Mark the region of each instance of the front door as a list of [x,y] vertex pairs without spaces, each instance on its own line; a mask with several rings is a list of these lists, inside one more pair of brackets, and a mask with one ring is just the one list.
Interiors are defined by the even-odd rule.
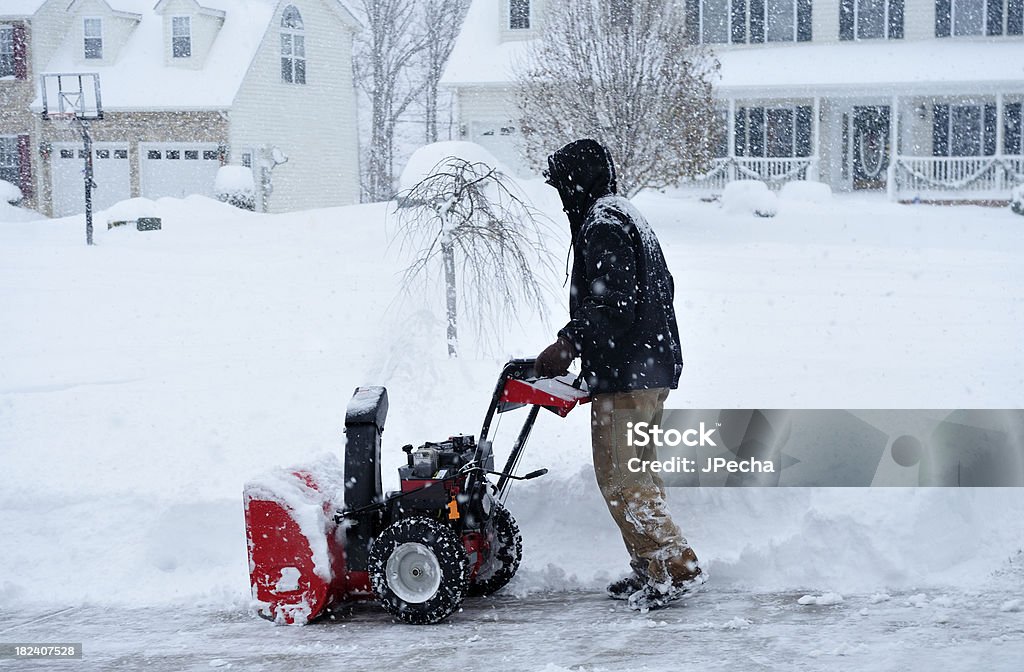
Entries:
[[889,162],[889,138],[890,110],[889,106],[854,106],[852,121],[852,166],[853,188],[857,190],[877,190],[886,188],[886,173]]

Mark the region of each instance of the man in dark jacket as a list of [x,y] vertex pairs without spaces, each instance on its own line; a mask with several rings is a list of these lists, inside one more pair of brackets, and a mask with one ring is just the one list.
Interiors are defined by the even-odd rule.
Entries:
[[681,350],[673,305],[674,285],[659,243],[645,219],[628,200],[616,195],[615,169],[609,151],[597,141],[584,139],[569,144],[548,157],[547,182],[557,189],[570,224],[573,261],[570,290],[570,321],[559,331],[557,340],[536,358],[538,376],[561,375],[578,355],[581,359],[582,372],[593,395],[592,412],[592,443],[598,484],[630,554],[632,573],[607,587],[610,597],[629,600],[630,607],[641,610],[663,606],[706,580],[695,555],[667,510],[663,482],[649,471],[635,472],[626,467],[630,459],[656,460],[653,448],[641,449],[627,444],[627,423],[659,423],[669,389],[676,389],[682,368]]

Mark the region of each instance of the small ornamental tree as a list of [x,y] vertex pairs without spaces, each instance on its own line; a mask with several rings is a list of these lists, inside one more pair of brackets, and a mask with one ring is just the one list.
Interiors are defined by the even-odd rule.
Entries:
[[545,296],[547,289],[545,274],[555,267],[545,243],[548,220],[523,200],[513,182],[501,172],[487,164],[449,156],[437,163],[426,177],[398,195],[397,205],[398,233],[403,245],[416,249],[414,261],[404,270],[402,285],[408,291],[421,284],[439,265],[443,271],[446,295],[448,355],[456,358],[458,347],[458,297],[463,296],[464,307],[474,315],[478,334],[496,338],[523,308],[534,311],[543,319],[546,315]]

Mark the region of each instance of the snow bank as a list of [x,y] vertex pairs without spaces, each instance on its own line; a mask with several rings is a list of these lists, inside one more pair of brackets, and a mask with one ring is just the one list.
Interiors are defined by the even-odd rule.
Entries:
[[722,196],[722,207],[729,214],[752,214],[762,217],[774,217],[778,209],[777,197],[770,191],[765,183],[757,180],[738,180],[727,183]]
[[13,184],[4,180],[0,180],[0,201],[11,204],[17,204],[23,197],[20,188]]
[[0,223],[30,222],[45,219],[44,216],[32,210],[15,206],[10,204],[0,198]]
[[138,197],[119,202],[109,207],[104,213],[105,220],[109,223],[130,221],[134,221],[143,218],[159,217],[159,211],[155,202],[146,198]]
[[832,200],[832,193],[831,188],[828,184],[814,181],[794,180],[784,184],[779,194],[779,198],[783,200],[822,204],[827,203]]
[[436,171],[438,165],[451,156],[472,163],[482,163],[494,168],[507,175],[512,174],[488,150],[478,144],[466,141],[444,141],[426,145],[419,148],[411,155],[399,179],[399,186],[402,191],[414,186],[424,178]]

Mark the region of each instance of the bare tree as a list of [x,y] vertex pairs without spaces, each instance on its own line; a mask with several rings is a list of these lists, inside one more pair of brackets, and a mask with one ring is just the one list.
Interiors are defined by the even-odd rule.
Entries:
[[458,349],[458,295],[463,296],[480,335],[497,339],[522,306],[535,311],[543,318],[546,314],[546,281],[543,275],[553,269],[553,262],[545,244],[545,230],[551,222],[521,199],[514,183],[502,173],[482,162],[472,162],[456,157],[448,157],[437,163],[426,177],[400,195],[397,203],[398,233],[404,245],[416,249],[416,257],[404,272],[403,285],[407,292],[421,285],[440,263],[446,288],[447,342],[449,357],[455,357]]
[[426,82],[415,74],[420,59],[430,43],[430,38],[422,26],[422,17],[417,0],[358,0],[366,27],[358,41],[355,63],[355,75],[357,84],[368,96],[371,108],[371,135],[367,155],[364,188],[370,200],[389,200],[393,195],[393,165],[395,125],[408,106],[421,95]]
[[424,54],[425,78],[425,138],[427,143],[438,142],[437,116],[438,112],[438,93],[440,81],[445,66],[452,51],[470,4],[470,0],[422,0],[423,24],[428,36],[428,45]]
[[620,191],[629,197],[644,188],[659,188],[678,183],[680,179],[706,170],[713,155],[716,121],[711,82],[719,64],[703,47],[691,43],[686,34],[683,0],[563,0],[549,5],[541,35],[517,69],[518,100],[526,154],[535,167],[543,168],[545,158],[553,149],[579,137],[592,137],[609,146],[617,162]]

